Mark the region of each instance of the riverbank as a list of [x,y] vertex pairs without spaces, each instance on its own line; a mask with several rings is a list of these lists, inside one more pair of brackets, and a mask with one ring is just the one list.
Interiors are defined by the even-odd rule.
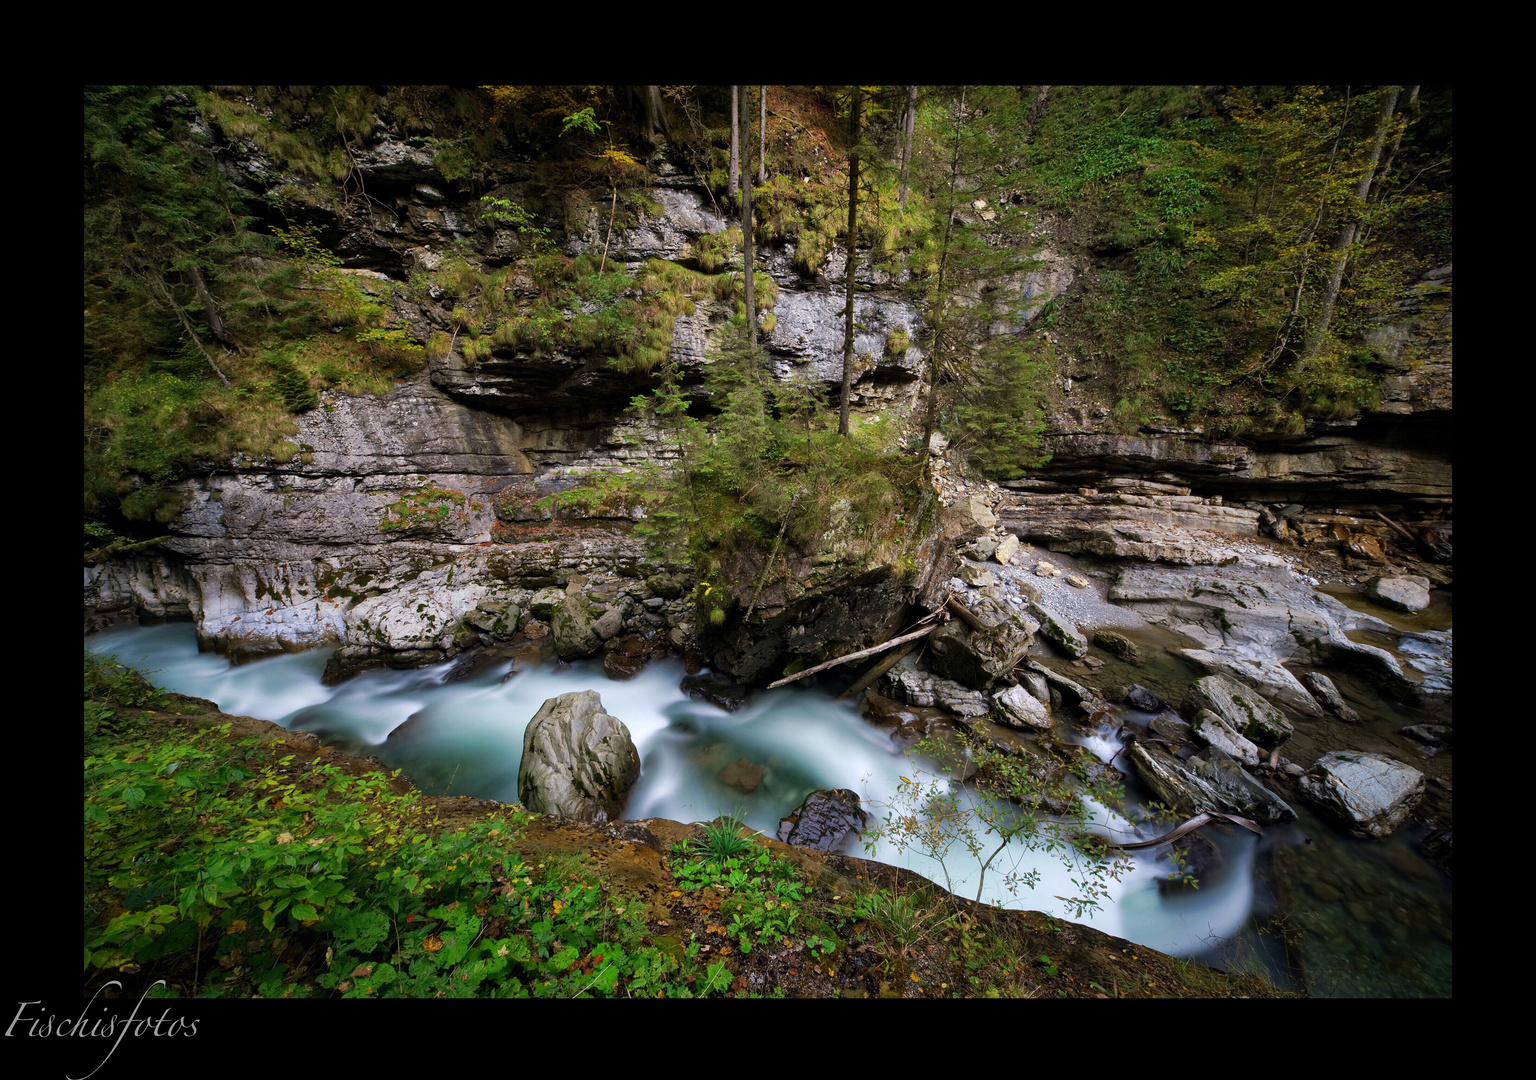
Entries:
[[155,691],[136,678],[88,661],[86,681],[86,848],[88,991],[113,978],[130,997],[162,978],[177,996],[674,996],[945,997],[1286,996],[1260,977],[1229,975],[1040,913],[999,910],[951,896],[917,874],[861,859],[817,853],[759,836],[730,862],[685,848],[710,830],[659,819],[588,826],[543,818],[491,800],[424,796],[373,759],[350,756],[269,722],[226,715],[205,701]]

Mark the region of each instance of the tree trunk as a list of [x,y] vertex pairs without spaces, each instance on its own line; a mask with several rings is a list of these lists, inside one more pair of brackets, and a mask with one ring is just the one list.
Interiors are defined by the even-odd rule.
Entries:
[[204,309],[206,318],[215,338],[227,346],[233,348],[237,347],[237,343],[226,327],[219,313],[215,302],[198,267],[193,265],[190,272],[198,298]]
[[739,86],[732,84],[731,94],[730,160],[728,182],[728,196],[736,197],[738,189],[739,143],[739,121],[740,115]]
[[648,144],[654,147],[665,135],[667,126],[663,102],[659,85],[644,85],[642,96],[646,128],[645,137]]
[[859,115],[861,88],[855,85],[850,110],[850,133],[847,241],[845,267],[845,329],[839,429],[839,435],[849,435],[849,417],[852,374],[854,361],[855,299],[855,281],[857,234],[857,188],[859,165]]
[[1367,167],[1355,192],[1357,206],[1347,223],[1341,227],[1333,246],[1335,260],[1332,272],[1326,287],[1319,316],[1314,325],[1304,352],[1304,359],[1312,359],[1317,355],[1329,326],[1344,272],[1348,261],[1348,254],[1359,224],[1359,215],[1364,209],[1383,147],[1386,131],[1393,114],[1400,87],[1392,85],[1387,92],[1373,137]]
[[766,85],[760,87],[760,149],[758,179],[759,184],[766,183],[768,178],[766,166]]
[[[929,451],[932,435],[937,425],[938,411],[939,355],[944,319],[944,306],[942,302],[935,304],[928,362],[930,382],[925,411],[922,451],[925,474],[930,467]],[[949,177],[949,200],[951,208],[946,226],[935,287],[935,297],[941,297],[956,212],[955,204],[956,186],[960,168],[961,141],[965,93],[962,87],[956,118],[955,146]]]
[[746,315],[751,349],[755,357],[757,343],[757,324],[755,307],[754,278],[755,253],[751,195],[750,126],[749,92],[743,88],[741,115],[742,128],[741,135],[742,158],[740,163],[741,175],[743,255]]
[[906,213],[906,205],[910,162],[911,158],[918,87],[913,85],[908,87],[908,98],[903,120],[903,140],[900,171],[899,194],[899,206],[902,213]]

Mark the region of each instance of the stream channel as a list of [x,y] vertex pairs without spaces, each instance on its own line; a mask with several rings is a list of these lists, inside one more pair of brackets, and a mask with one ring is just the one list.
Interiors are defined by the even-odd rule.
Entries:
[[[734,714],[680,692],[683,667],[676,660],[654,662],[629,681],[610,681],[597,660],[558,665],[505,658],[450,662],[414,670],[367,670],[334,687],[322,682],[330,650],[318,649],[235,664],[219,654],[199,651],[191,622],[117,627],[85,638],[86,649],[144,671],[159,688],[213,701],[227,714],[251,716],[310,733],[348,753],[371,754],[404,773],[425,793],[515,801],[524,728],[547,697],[591,688],[628,728],[642,758],[642,773],[626,805],[625,817],[701,821],[731,812],[769,836],[813,789],[851,788],[877,822],[914,766],[887,732],[861,718],[856,702],[835,702],[823,690],[788,687],[760,694]],[[1171,865],[1158,848],[1137,851],[1132,869],[1115,882],[1101,908],[1078,921],[1139,944],[1222,967],[1263,969],[1276,984],[1322,996],[1449,996],[1451,992],[1451,880],[1414,850],[1428,828],[1411,822],[1384,842],[1356,839],[1318,818],[1307,805],[1288,797],[1300,818],[1257,835],[1224,825],[1201,830],[1220,852],[1220,865],[1193,888],[1170,888]],[[1075,912],[1057,897],[1075,895],[1074,870],[1052,856],[1015,845],[1001,854],[987,873],[981,899],[1073,919]],[[1133,815],[1148,794],[1118,753],[1121,725],[1144,725],[1151,716],[1117,708],[1096,732],[1060,723],[1059,730],[1126,774],[1126,813]],[[932,857],[882,841],[871,852],[852,840],[845,852],[907,867],[943,885],[946,873]],[[952,891],[974,898],[980,866],[956,844],[946,862]],[[1093,806],[1096,821],[1122,842],[1157,836],[1170,826],[1138,826],[1110,809]],[[762,767],[762,781],[748,795],[715,779],[723,766],[743,756]],[[1010,894],[1002,878],[1008,871],[1040,873],[1037,885]]]

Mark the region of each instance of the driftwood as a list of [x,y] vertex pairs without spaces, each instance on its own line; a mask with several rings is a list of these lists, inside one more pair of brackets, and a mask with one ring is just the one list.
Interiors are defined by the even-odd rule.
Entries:
[[1407,530],[1378,511],[1375,515],[1388,525],[1411,545],[1418,546],[1419,542]]
[[1127,850],[1151,847],[1175,840],[1212,821],[1223,820],[1239,825],[1257,834],[1261,832],[1260,827],[1250,819],[1218,812],[1202,812],[1168,833],[1154,839],[1127,843],[1107,842],[1112,846]]
[[967,608],[952,596],[946,598],[945,607],[974,631],[983,631],[988,627]]
[[773,689],[835,666],[882,652],[892,647],[924,637],[938,627],[936,623],[908,634],[890,639],[879,645],[847,654],[841,657],[808,668],[770,684],[766,689]]
[[889,653],[875,664],[853,684],[835,698],[835,702],[855,697],[896,664],[916,646],[916,641],[914,640]]

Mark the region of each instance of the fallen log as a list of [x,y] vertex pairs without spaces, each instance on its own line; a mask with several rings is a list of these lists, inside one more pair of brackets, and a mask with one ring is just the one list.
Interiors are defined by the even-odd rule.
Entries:
[[889,653],[875,664],[853,684],[840,694],[835,697],[833,701],[840,701],[855,697],[896,664],[916,646],[915,640],[906,642],[901,648]]
[[987,629],[986,625],[967,608],[952,596],[946,597],[945,608],[964,622],[972,631],[981,631]]
[[1250,819],[1218,812],[1202,812],[1171,831],[1157,838],[1129,843],[1118,843],[1114,841],[1106,841],[1109,845],[1127,850],[1150,847],[1175,840],[1212,821],[1223,820],[1239,825],[1257,834],[1261,832],[1260,827]]
[[803,670],[772,683],[766,689],[772,689],[844,663],[876,654],[898,645],[924,637],[938,627],[936,623],[906,635],[891,639],[879,645],[857,651]]
[[1403,527],[1398,524],[1379,511],[1375,515],[1388,525],[1411,545],[1416,548],[1420,545],[1416,538]]

